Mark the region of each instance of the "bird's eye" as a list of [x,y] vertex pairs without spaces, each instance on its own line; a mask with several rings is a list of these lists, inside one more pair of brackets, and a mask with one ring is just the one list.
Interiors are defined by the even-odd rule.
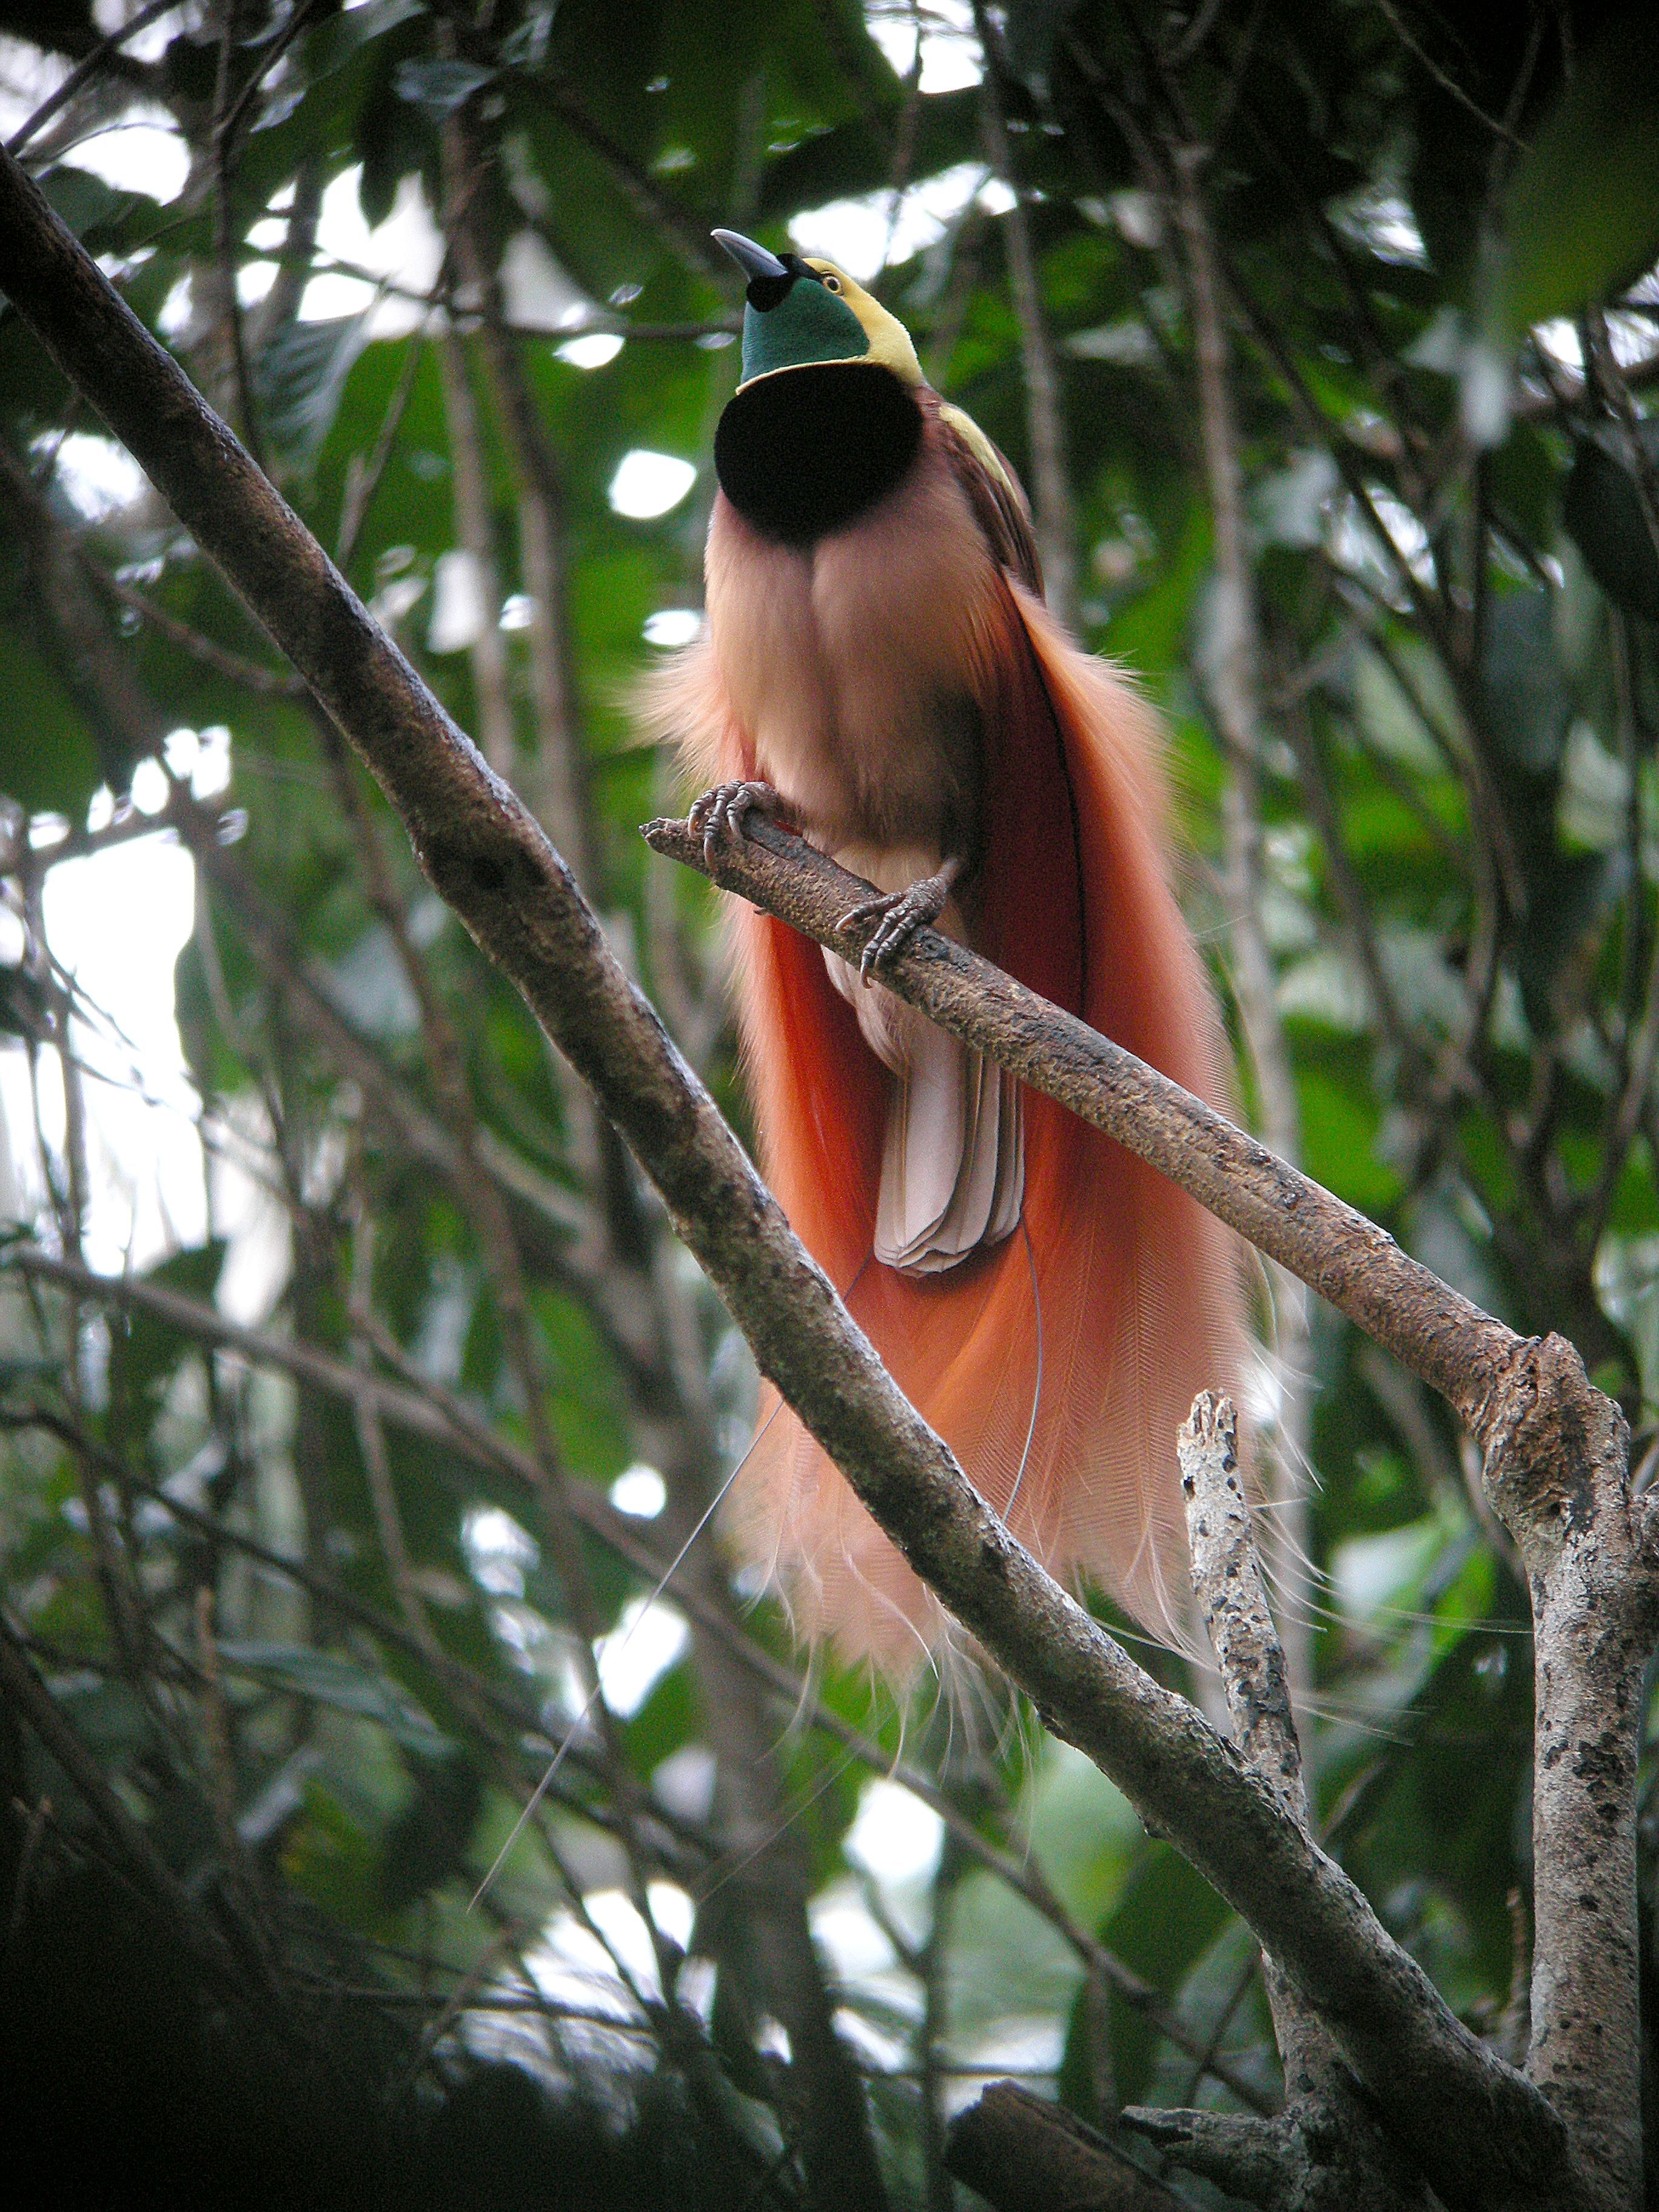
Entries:
[[823,280],[826,289],[833,293],[841,294],[842,288],[840,279],[834,276],[826,276]]

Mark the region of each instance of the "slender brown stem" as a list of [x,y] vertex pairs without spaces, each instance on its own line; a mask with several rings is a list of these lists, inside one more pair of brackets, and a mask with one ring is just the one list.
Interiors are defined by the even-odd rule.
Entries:
[[241,434],[256,463],[264,468],[264,453],[238,289],[233,198],[232,162],[234,138],[230,88],[240,13],[240,0],[223,0],[210,141],[214,181],[213,225],[220,310]]
[[506,781],[513,781],[518,770],[518,744],[507,646],[500,624],[502,599],[478,412],[464,346],[451,321],[438,339],[451,457],[458,554],[465,561],[471,588],[477,599],[477,628],[467,648],[471,668],[481,746],[492,769]]
[[1000,82],[1000,44],[982,0],[975,0],[975,21],[986,64],[981,86],[984,131],[991,167],[1014,197],[1003,222],[1010,292],[1018,327],[1026,394],[1035,516],[1048,603],[1068,628],[1076,625],[1076,518],[1066,459],[1063,412],[1057,368],[1042,307],[1029,214],[1010,147]]

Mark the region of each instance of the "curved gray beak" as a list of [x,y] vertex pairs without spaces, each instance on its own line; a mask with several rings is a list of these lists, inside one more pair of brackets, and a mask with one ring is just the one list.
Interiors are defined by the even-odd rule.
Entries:
[[781,260],[768,249],[743,235],[727,229],[715,228],[710,234],[742,270],[747,283],[764,278],[787,278],[789,272]]

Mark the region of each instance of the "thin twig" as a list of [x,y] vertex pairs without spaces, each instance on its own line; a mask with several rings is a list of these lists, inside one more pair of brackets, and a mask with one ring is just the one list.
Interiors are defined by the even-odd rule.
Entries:
[[1066,461],[1064,422],[1057,368],[1042,308],[1028,208],[1012,161],[1002,100],[1000,45],[983,0],[974,0],[975,21],[985,63],[981,92],[986,145],[993,170],[1014,197],[1004,221],[1009,289],[1019,331],[1027,402],[1034,507],[1048,602],[1068,628],[1076,623],[1076,519]]
[[230,117],[230,82],[240,0],[223,0],[210,142],[214,182],[213,212],[214,245],[222,314],[241,432],[255,463],[264,468],[263,441],[257,412],[238,288],[234,230],[231,156],[234,142]]
[[82,565],[95,586],[119,602],[198,661],[260,696],[301,696],[305,686],[291,670],[270,667],[251,661],[198,631],[120,577],[108,571],[89,549],[76,545]]
[[1429,54],[1404,21],[1395,0],[1374,0],[1380,12],[1384,15],[1401,43],[1446,94],[1464,109],[1488,131],[1516,146],[1521,143],[1510,125],[1490,115],[1473,100],[1465,88]]
[[324,5],[324,0],[302,0],[288,22],[270,42],[219,128],[219,132],[228,145],[233,143],[261,86]]
[[507,642],[500,627],[502,597],[477,403],[463,343],[449,321],[439,335],[437,351],[441,370],[453,489],[453,517],[459,548],[470,565],[471,584],[478,603],[478,625],[468,646],[482,749],[492,769],[505,781],[514,781],[518,768],[518,744]]
[[[335,559],[342,572],[349,571],[368,512],[393,451],[420,366],[424,339],[424,326],[410,333],[405,343],[405,356],[374,447],[366,463],[355,453],[348,469],[337,529]],[[441,291],[446,283],[446,271],[441,269],[436,289]]]
[[69,73],[60,85],[39,105],[7,143],[6,150],[15,158],[52,117],[64,108],[117,52],[118,49],[179,4],[179,0],[151,0],[137,15],[112,31],[95,45]]

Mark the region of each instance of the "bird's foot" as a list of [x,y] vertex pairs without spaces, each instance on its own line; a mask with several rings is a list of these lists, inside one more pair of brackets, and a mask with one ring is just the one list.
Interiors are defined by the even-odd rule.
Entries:
[[712,870],[719,847],[742,841],[745,817],[752,811],[775,817],[785,805],[779,793],[765,781],[741,781],[720,784],[702,794],[690,807],[688,818],[693,830],[702,836],[705,862]]
[[917,880],[902,892],[883,895],[862,902],[841,917],[837,927],[846,931],[873,920],[878,922],[860,956],[860,979],[866,986],[896,959],[914,933],[921,926],[936,922],[945,908],[961,866],[948,863],[937,874]]

